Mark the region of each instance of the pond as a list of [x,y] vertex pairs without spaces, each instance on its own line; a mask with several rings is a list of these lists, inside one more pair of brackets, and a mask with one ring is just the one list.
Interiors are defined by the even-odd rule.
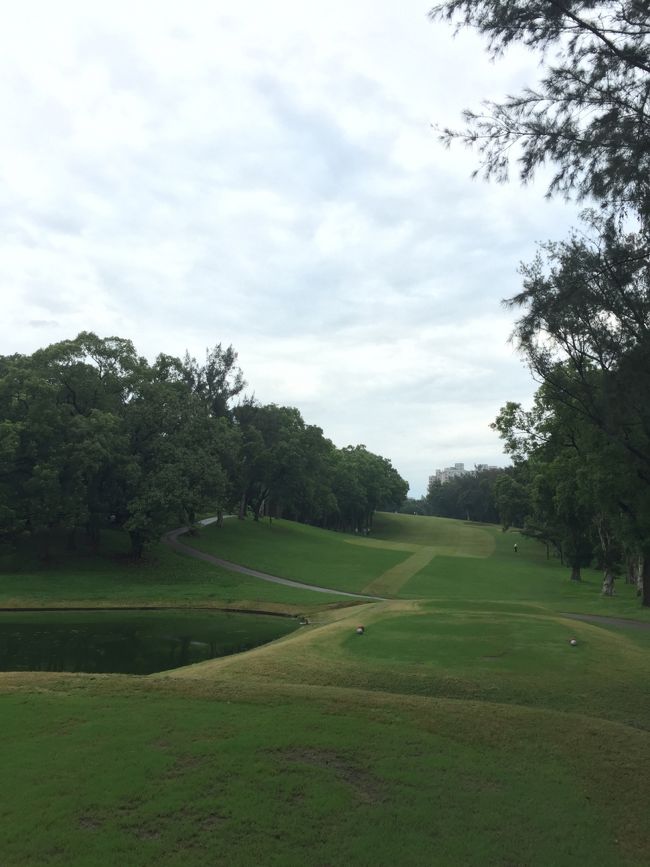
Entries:
[[76,611],[72,612],[54,611],[0,613],[0,671],[50,671],[149,674],[251,649],[290,633],[298,627],[298,621],[293,618],[258,614],[175,610],[155,611]]

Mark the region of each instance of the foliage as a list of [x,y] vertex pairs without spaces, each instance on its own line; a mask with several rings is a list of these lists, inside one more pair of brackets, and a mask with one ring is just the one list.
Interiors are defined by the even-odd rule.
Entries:
[[506,180],[513,154],[517,154],[519,176],[526,183],[538,169],[551,163],[555,169],[548,191],[592,197],[609,205],[615,202],[648,215],[650,206],[650,50],[647,38],[650,32],[650,6],[636,0],[447,0],[431,9],[432,20],[455,20],[458,28],[470,27],[487,37],[491,56],[497,57],[513,44],[521,44],[541,55],[543,73],[540,82],[500,102],[486,102],[482,111],[465,110],[466,127],[463,131],[444,130],[442,136],[447,143],[457,138],[477,148],[483,159],[482,169],[485,176]]
[[523,290],[505,303],[521,312],[513,336],[541,387],[532,410],[524,413],[515,403],[503,407],[496,424],[515,460],[528,461],[529,530],[556,547],[572,561],[574,578],[593,547],[604,574],[603,592],[612,593],[614,573],[624,565],[639,585],[644,605],[650,605],[650,42],[650,6],[635,0],[448,0],[431,9],[431,18],[455,21],[458,27],[470,27],[487,37],[493,58],[516,42],[540,53],[543,71],[538,84],[502,101],[487,103],[485,113],[465,112],[467,127],[463,132],[443,131],[447,143],[457,138],[478,148],[486,176],[505,181],[514,154],[518,155],[520,180],[529,181],[539,167],[549,164],[554,172],[548,192],[591,198],[601,206],[601,213],[585,212],[582,230],[561,243],[542,245],[535,261],[522,267]]
[[427,498],[430,510],[429,514],[454,518],[462,518],[473,521],[492,523],[498,523],[499,517],[496,507],[494,490],[496,482],[502,471],[498,470],[480,470],[450,479],[444,484],[432,479],[428,487]]
[[284,514],[302,521],[359,530],[371,523],[374,510],[387,503],[399,505],[408,488],[387,460],[358,447],[339,450],[314,426],[306,425],[297,409],[243,399],[232,407],[245,385],[233,348],[219,345],[207,353],[203,366],[187,354],[183,360],[161,353],[152,364],[137,355],[131,341],[83,333],[73,340],[60,342],[27,356],[0,357],[0,542],[16,543],[28,536],[47,558],[55,535],[67,532],[71,549],[76,545],[79,530],[96,548],[102,526],[120,527],[129,532],[133,554],[137,557],[166,529],[178,523],[193,523],[206,508],[221,514],[238,503],[241,517]]
[[[520,448],[540,459],[543,447],[533,439],[552,435],[556,443],[574,452],[574,467],[566,466],[591,513],[606,579],[606,592],[611,592],[614,550],[619,550],[618,561],[626,558],[647,564],[650,557],[650,340],[650,262],[646,232],[625,232],[617,221],[589,214],[586,218],[588,232],[562,243],[545,245],[535,261],[522,269],[524,279],[523,290],[507,303],[523,312],[516,325],[515,338],[532,371],[543,383],[532,415],[519,414],[519,427],[525,429],[527,439],[520,439]],[[644,582],[643,602],[650,605],[650,580]],[[508,426],[502,413],[501,428],[504,433]]]

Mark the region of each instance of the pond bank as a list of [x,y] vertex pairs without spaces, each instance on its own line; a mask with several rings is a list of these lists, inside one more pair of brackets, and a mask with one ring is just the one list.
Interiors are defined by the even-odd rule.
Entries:
[[196,611],[207,612],[211,611],[218,612],[271,616],[298,619],[300,614],[262,609],[240,608],[222,606],[194,605],[190,606],[170,605],[143,605],[75,606],[62,605],[60,606],[0,607],[0,613],[79,612],[158,611],[168,611],[189,612]]

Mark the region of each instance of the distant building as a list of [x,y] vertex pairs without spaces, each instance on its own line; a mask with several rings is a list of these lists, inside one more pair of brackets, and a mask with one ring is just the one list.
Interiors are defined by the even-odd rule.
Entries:
[[476,472],[491,470],[498,470],[497,466],[482,464],[477,464],[473,470],[466,470],[463,463],[455,463],[454,465],[443,469],[437,469],[435,475],[429,476],[429,483],[438,482],[443,485],[454,478]]
[[464,475],[468,472],[464,468],[464,463],[455,463],[454,466],[448,467],[444,469],[437,469],[434,476],[430,477],[429,482],[437,481],[443,484],[449,481],[450,479]]

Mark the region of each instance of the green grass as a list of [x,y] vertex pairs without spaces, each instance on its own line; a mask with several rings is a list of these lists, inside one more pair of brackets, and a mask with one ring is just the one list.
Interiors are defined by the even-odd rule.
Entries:
[[105,531],[102,538],[101,555],[97,558],[83,549],[72,555],[54,550],[53,562],[47,567],[40,566],[30,557],[24,555],[21,568],[17,568],[17,557],[6,558],[0,570],[0,607],[63,606],[79,605],[108,606],[168,605],[173,606],[221,605],[297,612],[339,601],[344,601],[344,597],[327,597],[315,592],[276,585],[189,558],[162,544],[153,545],[141,562],[128,559],[128,542],[123,534]]
[[[640,763],[650,758],[647,741],[636,731],[566,715],[560,722],[553,713],[475,704],[408,700],[324,690],[317,700],[279,692],[256,695],[224,691],[205,696],[102,682],[91,689],[74,684],[40,696],[4,696],[3,783],[12,796],[4,808],[3,865],[102,865],[119,861],[130,865],[237,864],[431,864],[604,865],[641,863],[648,833],[627,814],[624,799],[639,796],[644,789],[629,755]],[[575,748],[585,741],[599,741],[599,763],[595,769],[588,751]]]
[[[7,798],[0,811],[3,867],[18,865],[194,865],[456,865],[642,867],[650,863],[649,785],[650,737],[650,632],[569,620],[560,613],[573,611],[650,621],[631,589],[619,581],[615,598],[602,598],[598,573],[586,571],[583,585],[571,585],[566,569],[533,542],[494,527],[433,519],[380,515],[368,541],[275,521],[273,527],[233,521],[189,541],[222,557],[293,578],[355,591],[382,583],[394,589],[397,599],[350,608],[313,607],[313,625],[255,650],[148,677],[22,673],[0,675],[1,757]],[[59,568],[60,598],[91,592],[94,573],[102,605],[117,590],[119,598],[178,599],[186,589],[198,600],[222,581],[220,570],[166,551],[156,555],[163,579],[156,585],[153,560],[130,588],[124,561],[108,561],[95,573]],[[251,602],[251,580],[232,574],[228,598],[235,604]],[[46,575],[25,572],[22,592],[39,600]],[[278,594],[291,589],[267,584],[269,605],[288,604]],[[421,556],[422,567],[411,575],[415,555]]]
[[372,581],[384,572],[404,560],[405,552],[359,545],[356,537],[341,533],[323,531],[309,526],[281,520],[253,522],[229,519],[220,527],[211,525],[203,529],[198,536],[187,540],[192,546],[225,559],[272,574],[316,585],[360,593]]
[[[608,598],[601,595],[602,575],[591,569],[584,569],[582,583],[568,581],[569,569],[561,565],[556,557],[547,558],[545,547],[513,530],[504,534],[498,526],[469,524],[465,522],[409,516],[379,514],[375,522],[375,538],[391,541],[402,539],[418,544],[435,547],[439,553],[400,589],[399,595],[406,598],[434,598],[444,605],[466,608],[477,605],[483,610],[497,606],[528,605],[537,610],[542,605],[553,611],[579,612],[616,617],[631,617],[650,621],[650,610],[642,609],[633,587],[620,580],[616,581],[616,596]],[[449,555],[448,550],[455,545],[457,556]],[[519,550],[516,555],[512,547],[516,541]]]

